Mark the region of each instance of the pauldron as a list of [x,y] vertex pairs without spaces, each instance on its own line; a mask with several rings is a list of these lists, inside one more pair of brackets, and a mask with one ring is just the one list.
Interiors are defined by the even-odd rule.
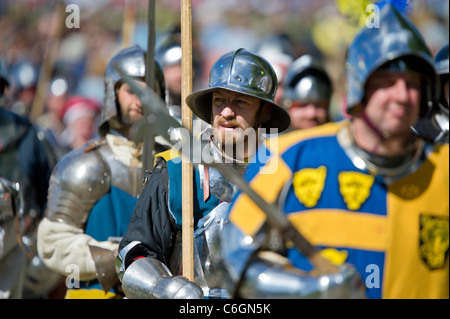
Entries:
[[127,167],[117,160],[111,149],[103,137],[84,148],[77,149],[69,153],[60,160],[51,174],[48,199],[48,206],[46,217],[53,221],[63,222],[83,229],[90,212],[96,202],[106,194],[112,185],[125,191],[134,196],[138,196],[141,189],[141,169],[137,168]]

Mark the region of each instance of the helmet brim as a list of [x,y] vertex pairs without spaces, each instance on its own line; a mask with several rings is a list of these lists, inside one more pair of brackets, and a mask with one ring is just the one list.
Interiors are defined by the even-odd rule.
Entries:
[[271,116],[268,121],[262,124],[261,127],[267,129],[274,128],[278,129],[279,134],[284,131],[290,126],[290,116],[283,108],[272,101],[255,95],[244,93],[240,91],[224,87],[213,87],[191,93],[186,99],[186,103],[193,113],[198,117],[204,121],[211,124],[212,98],[212,93],[219,90],[225,90],[242,94],[257,98],[266,103],[272,106]]

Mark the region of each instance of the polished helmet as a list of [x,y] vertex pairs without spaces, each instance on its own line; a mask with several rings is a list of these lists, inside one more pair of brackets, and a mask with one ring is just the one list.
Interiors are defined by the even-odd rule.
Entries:
[[[121,50],[110,60],[106,68],[104,80],[104,89],[105,91],[103,107],[100,115],[99,128],[99,132],[104,136],[109,129],[110,128],[119,128],[123,125],[120,116],[120,107],[117,100],[116,91],[123,82],[122,77],[116,69],[115,66],[119,67],[129,76],[140,80],[145,81],[146,52],[141,49],[138,45],[135,45]],[[165,79],[160,64],[155,59],[155,90],[164,101],[165,98]]]
[[2,106],[4,102],[4,98],[3,97],[5,88],[9,86],[10,82],[9,76],[6,64],[3,60],[1,56],[0,57],[0,107]]
[[166,41],[159,46],[156,51],[156,58],[161,64],[163,68],[170,65],[181,64],[182,53],[181,42],[171,39]]
[[383,68],[399,71],[416,71],[425,76],[421,116],[426,114],[428,107],[428,101],[435,101],[437,97],[437,84],[439,80],[435,70],[432,55],[423,38],[415,26],[391,4],[387,3],[380,9],[379,14],[380,24],[376,27],[364,27],[356,36],[349,47],[345,66],[347,74],[347,111],[350,115],[363,100],[365,93],[365,85],[370,76],[376,71]]
[[8,86],[10,81],[7,68],[6,64],[0,56],[0,81],[6,84]]
[[213,66],[210,72],[209,79],[209,88],[192,93],[186,98],[186,102],[194,114],[210,124],[211,120],[212,92],[222,89],[240,93],[257,98],[268,104],[272,105],[272,111],[270,119],[260,126],[264,128],[276,128],[281,132],[288,128],[290,121],[288,113],[281,107],[274,102],[277,89],[277,77],[271,65],[262,57],[241,48],[237,50],[227,53],[218,59]]
[[11,85],[14,97],[16,96],[22,91],[29,88],[34,88],[37,86],[39,78],[39,69],[37,65],[27,60],[24,60],[17,63],[10,68],[9,72],[11,80]]
[[439,50],[435,57],[434,61],[436,70],[440,77],[441,86],[440,99],[441,105],[446,106],[447,110],[449,106],[448,106],[446,100],[445,102],[444,88],[442,87],[445,82],[449,80],[449,44],[447,44]]
[[331,99],[332,91],[332,84],[328,75],[321,62],[316,58],[310,55],[303,55],[294,61],[287,73],[284,85],[284,90],[282,102],[283,106],[287,108],[295,101],[304,102],[311,102],[328,101]]

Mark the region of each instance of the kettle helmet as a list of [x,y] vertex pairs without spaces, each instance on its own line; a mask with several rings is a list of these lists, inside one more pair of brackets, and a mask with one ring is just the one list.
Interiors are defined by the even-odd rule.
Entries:
[[186,103],[195,115],[210,124],[211,120],[212,93],[220,89],[225,89],[231,91],[240,93],[257,98],[273,106],[271,116],[269,120],[260,126],[264,128],[276,128],[281,132],[288,128],[290,123],[290,118],[288,114],[281,106],[277,105],[274,101],[277,89],[277,78],[275,72],[269,62],[262,57],[241,48],[240,49],[227,53],[220,57],[215,63],[210,71],[209,80],[209,88],[192,93],[186,98]]
[[288,109],[292,102],[297,101],[314,102],[324,100],[330,100],[332,95],[332,84],[330,79],[321,62],[316,58],[310,55],[305,54],[294,61],[287,73],[284,85],[284,92],[282,100],[283,106]]
[[437,53],[434,60],[435,67],[438,74],[440,78],[441,87],[440,90],[440,104],[448,110],[449,106],[445,100],[444,90],[443,85],[445,82],[449,80],[449,44],[447,44],[441,48]]
[[426,114],[428,107],[428,101],[435,101],[437,97],[437,84],[439,80],[435,71],[432,55],[423,38],[417,29],[410,20],[397,11],[394,5],[388,3],[379,10],[380,18],[379,27],[373,28],[366,27],[356,35],[353,41],[348,48],[346,64],[347,82],[347,113],[351,114],[354,110],[363,100],[365,93],[365,84],[373,73],[381,68],[391,68],[399,70],[413,70],[426,76],[426,81],[422,96],[424,100],[422,104],[421,116]]

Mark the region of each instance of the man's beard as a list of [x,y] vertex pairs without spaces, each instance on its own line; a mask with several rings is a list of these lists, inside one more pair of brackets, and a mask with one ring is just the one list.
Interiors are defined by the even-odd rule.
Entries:
[[257,130],[252,128],[248,128],[244,131],[241,127],[237,127],[230,132],[226,132],[213,128],[214,140],[217,146],[228,156],[233,158],[237,160],[243,161],[254,154],[258,145],[258,137]]

